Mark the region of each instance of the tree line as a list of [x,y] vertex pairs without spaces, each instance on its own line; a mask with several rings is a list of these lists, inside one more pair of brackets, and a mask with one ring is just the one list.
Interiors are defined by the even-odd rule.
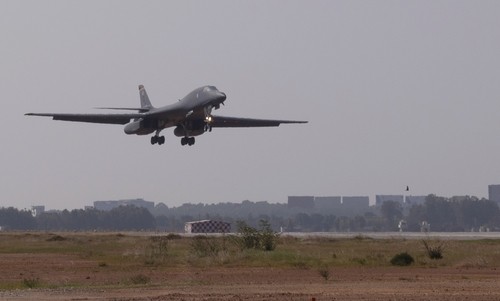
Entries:
[[122,206],[108,211],[101,211],[93,209],[77,209],[69,211],[65,210],[58,212],[45,212],[35,217],[27,210],[20,210],[13,208],[4,208],[0,209],[0,227],[7,230],[33,230],[56,231],[123,231],[146,230],[154,230],[156,227],[155,217],[146,209],[133,206]]
[[0,208],[0,228],[10,230],[75,231],[152,231],[183,232],[186,222],[205,219],[222,220],[231,223],[232,229],[236,229],[238,222],[243,222],[252,227],[258,227],[262,221],[267,221],[274,231],[297,232],[350,232],[373,231],[398,231],[398,225],[402,219],[406,221],[407,231],[419,231],[423,220],[431,225],[431,231],[477,231],[481,229],[500,230],[500,210],[496,202],[474,197],[467,197],[458,199],[428,195],[424,204],[405,207],[399,202],[387,201],[378,207],[373,207],[369,211],[350,216],[338,215],[333,211],[319,211],[295,208],[289,208],[284,204],[272,204],[265,202],[222,203],[209,205],[203,204],[185,204],[179,207],[169,208],[160,202],[151,213],[146,209],[133,206],[123,206],[107,211],[101,211],[94,209],[79,209],[54,212],[45,212],[35,217],[31,216],[31,211],[8,208]]
[[463,198],[447,198],[434,195],[430,195],[426,197],[425,204],[411,207],[408,213],[405,217],[408,223],[408,230],[415,231],[419,229],[421,221],[427,221],[430,225],[432,231],[454,232],[471,231],[478,231],[480,228],[500,231],[500,210],[497,202],[492,201],[485,199],[479,199],[476,197],[467,196]]

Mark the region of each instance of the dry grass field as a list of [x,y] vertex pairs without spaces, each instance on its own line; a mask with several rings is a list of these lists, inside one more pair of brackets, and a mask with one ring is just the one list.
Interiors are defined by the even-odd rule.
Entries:
[[[281,237],[275,251],[248,250],[240,248],[233,236],[192,238],[175,235],[153,235],[128,233],[0,233],[0,300],[313,300],[415,300],[500,300],[500,240],[428,240],[429,246],[443,246],[443,258],[438,260],[430,259],[421,240],[390,239],[370,239],[362,236],[346,239],[304,238]],[[408,252],[416,260],[410,266],[392,266],[389,260],[400,252]]]

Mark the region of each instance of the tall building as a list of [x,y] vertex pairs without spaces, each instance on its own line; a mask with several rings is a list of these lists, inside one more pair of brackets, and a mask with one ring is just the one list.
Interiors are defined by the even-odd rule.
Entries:
[[154,208],[154,202],[146,201],[142,199],[131,199],[129,200],[105,201],[95,201],[94,204],[94,208],[98,210],[105,211],[109,211],[120,206],[124,206],[131,205],[148,209],[151,212]]
[[375,205],[377,206],[381,206],[383,202],[390,201],[392,201],[400,203],[402,206],[404,203],[404,196],[402,195],[376,195],[376,200]]
[[288,199],[288,208],[295,208],[310,209],[314,208],[314,196],[289,196]]
[[316,209],[321,210],[337,210],[341,208],[341,199],[343,199],[339,196],[329,196],[327,197],[315,197],[314,201],[315,207]]
[[500,185],[489,185],[488,188],[489,201],[494,201],[500,204]]
[[423,205],[425,202],[426,196],[405,196],[405,205],[409,207],[410,207],[414,205]]
[[364,210],[368,210],[369,208],[369,197],[367,196],[345,196],[343,197],[342,198],[342,205],[343,209],[348,210],[356,211],[357,212],[361,212]]

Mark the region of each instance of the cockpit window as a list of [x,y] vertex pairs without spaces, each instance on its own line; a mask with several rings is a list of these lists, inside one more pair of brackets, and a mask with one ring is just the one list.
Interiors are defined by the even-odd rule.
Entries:
[[214,86],[207,86],[204,88],[204,92],[217,91],[217,88]]

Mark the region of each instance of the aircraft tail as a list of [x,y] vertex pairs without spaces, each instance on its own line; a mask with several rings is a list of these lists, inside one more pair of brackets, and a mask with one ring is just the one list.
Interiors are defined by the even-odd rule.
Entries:
[[148,110],[152,108],[153,108],[146,91],[143,85],[139,85],[140,99],[141,108],[144,110]]

